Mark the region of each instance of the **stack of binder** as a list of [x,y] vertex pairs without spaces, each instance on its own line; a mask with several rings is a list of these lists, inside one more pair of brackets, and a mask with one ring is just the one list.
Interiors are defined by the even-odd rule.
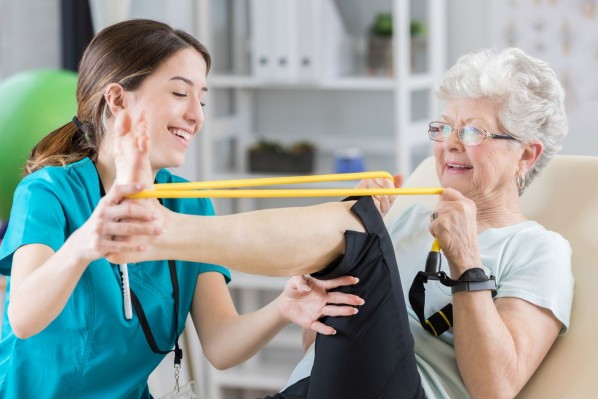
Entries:
[[279,81],[314,81],[344,74],[352,70],[352,60],[351,41],[336,5],[333,0],[250,0],[251,62],[253,76],[260,79]]

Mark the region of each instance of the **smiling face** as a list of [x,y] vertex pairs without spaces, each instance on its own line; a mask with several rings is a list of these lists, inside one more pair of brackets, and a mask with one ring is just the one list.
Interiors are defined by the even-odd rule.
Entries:
[[[515,179],[518,169],[518,164],[522,151],[521,146],[510,145],[509,140],[487,139],[477,146],[465,146],[459,140],[455,129],[443,142],[434,142],[434,155],[436,159],[436,171],[442,186],[456,189],[466,196],[474,200],[486,201],[494,199],[498,200],[510,195],[518,195]],[[466,125],[475,126],[483,129],[490,133],[508,133],[500,130],[498,120],[499,104],[488,99],[479,100],[458,100],[450,102],[442,113],[441,120],[454,128]]]
[[135,122],[143,111],[151,143],[150,156],[150,162],[154,172],[162,168],[181,166],[184,162],[186,153],[195,134],[201,129],[204,118],[202,107],[205,103],[205,99],[207,91],[206,82],[207,69],[205,60],[195,49],[187,48],[177,52],[167,60],[153,73],[146,78],[137,90],[125,92],[124,104]]

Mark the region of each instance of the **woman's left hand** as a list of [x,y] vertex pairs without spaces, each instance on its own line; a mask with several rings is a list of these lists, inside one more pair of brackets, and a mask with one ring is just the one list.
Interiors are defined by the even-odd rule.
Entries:
[[365,302],[358,296],[339,292],[329,292],[329,290],[339,287],[357,284],[359,279],[349,276],[345,276],[329,280],[319,280],[312,277],[296,276],[288,280],[281,296],[280,313],[288,320],[304,328],[313,330],[324,335],[332,335],[337,332],[332,328],[319,321],[322,316],[350,316],[357,313],[357,307]]
[[[355,189],[362,189],[399,188],[403,183],[404,179],[402,175],[395,175],[392,180],[385,178],[365,179],[359,182]],[[395,200],[396,196],[392,195],[380,195],[378,196],[373,196],[374,203],[383,218],[387,214]]]
[[440,196],[440,200],[434,211],[429,228],[432,235],[438,239],[443,253],[447,259],[450,267],[452,277],[457,278],[468,269],[481,266],[481,260],[477,240],[478,233],[476,216],[477,210],[475,203],[454,189],[446,188]]

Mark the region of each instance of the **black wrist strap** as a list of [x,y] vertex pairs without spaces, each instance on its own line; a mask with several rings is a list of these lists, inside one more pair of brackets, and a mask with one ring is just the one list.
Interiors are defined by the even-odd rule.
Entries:
[[[443,271],[431,272],[428,268],[426,272],[419,271],[416,276],[409,291],[409,301],[423,328],[434,336],[440,335],[452,327],[453,319],[452,303],[448,304],[440,310],[428,318],[424,316],[425,300],[425,284],[430,280],[437,280],[444,285],[451,288],[453,293],[468,290],[472,291],[477,290],[487,289],[492,291],[492,296],[496,296],[496,282],[494,276],[488,278],[482,268],[472,268],[463,273],[457,280],[451,279]],[[434,257],[438,257],[438,267],[440,264],[440,253],[431,251],[428,258]]]
[[175,355],[174,364],[180,366],[183,355],[182,349],[179,346],[178,320],[179,314],[179,290],[175,264],[174,260],[168,260],[171,280],[173,288],[174,304],[174,320],[175,342],[175,348],[171,350],[163,350],[159,349],[152,332],[142,306],[138,298],[131,288],[131,300],[134,308],[138,316],[139,321],[147,341],[152,351],[157,354],[167,354],[173,351]]

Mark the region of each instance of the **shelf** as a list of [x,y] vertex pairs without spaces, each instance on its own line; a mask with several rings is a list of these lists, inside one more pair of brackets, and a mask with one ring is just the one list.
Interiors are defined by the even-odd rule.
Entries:
[[[213,174],[213,180],[235,180],[259,178],[277,177],[284,176],[300,176],[304,174],[291,175],[287,174],[265,173],[237,172],[222,172]],[[342,181],[315,183],[292,184],[288,184],[277,186],[267,186],[273,189],[278,188],[285,188],[289,189],[302,188],[352,188],[359,182],[356,180],[352,180],[350,181]],[[276,287],[283,288],[286,278],[278,282],[278,277],[269,277],[253,276],[249,277],[243,276],[239,278],[236,275],[232,278],[240,280],[238,284],[246,286],[251,286]],[[260,279],[274,280],[275,281],[262,283]]]
[[[395,141],[393,137],[367,137],[365,140],[364,137],[351,137],[349,136],[341,137],[331,134],[326,137],[304,134],[301,138],[302,141],[307,141],[317,143],[317,152],[333,152],[341,148],[358,148],[366,155],[384,155],[393,156],[395,149],[394,145]],[[284,146],[292,145],[296,141],[296,137],[287,137],[267,132],[260,132],[259,138],[268,141],[273,141],[278,142]]]
[[[282,291],[288,278],[284,277],[267,277],[247,274],[231,270],[231,282],[228,287],[232,288],[255,289],[261,290],[264,289],[268,290]],[[219,178],[217,180],[225,180]]]
[[272,340],[268,345],[269,348],[297,348],[298,351],[301,350],[302,342],[302,336],[301,327],[294,325],[290,325],[284,329],[278,334]]
[[237,368],[215,372],[212,377],[217,385],[224,388],[237,388],[263,390],[270,391],[273,393],[280,391],[286,384],[292,370],[288,370],[283,367],[276,367],[277,366],[263,366],[251,368],[247,367],[243,368]]
[[[251,76],[227,74],[216,74],[208,76],[208,85],[213,88],[220,89],[253,89],[316,90],[379,91],[393,91],[396,87],[397,83],[394,77],[345,76],[315,81],[276,81],[259,79]],[[434,80],[432,76],[428,74],[413,74],[407,84],[410,89],[417,90],[429,88],[433,84]]]

